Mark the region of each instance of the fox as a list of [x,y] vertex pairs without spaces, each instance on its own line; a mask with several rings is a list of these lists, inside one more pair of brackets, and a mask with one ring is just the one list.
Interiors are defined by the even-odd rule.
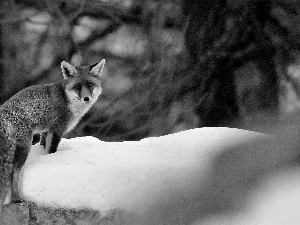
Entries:
[[78,123],[81,119],[95,103],[102,92],[102,75],[105,62],[103,58],[101,61],[91,66],[85,66],[75,67],[65,61],[61,62],[61,67],[63,79],[53,83],[41,85],[36,85],[25,88],[6,101],[0,108],[0,218],[2,212],[3,206],[13,201],[15,202],[22,201],[18,191],[19,173],[27,158],[33,142],[33,135],[40,134],[41,136],[40,144],[46,149],[46,153],[55,153],[63,135],[71,131]]

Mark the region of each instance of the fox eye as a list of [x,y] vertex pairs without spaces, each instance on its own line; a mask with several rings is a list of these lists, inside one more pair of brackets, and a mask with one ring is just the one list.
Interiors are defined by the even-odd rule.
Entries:
[[90,82],[86,82],[87,89],[88,87],[89,89],[93,87],[94,85],[94,84]]
[[81,89],[81,85],[80,84],[76,84],[74,87],[74,88],[76,91],[80,91]]

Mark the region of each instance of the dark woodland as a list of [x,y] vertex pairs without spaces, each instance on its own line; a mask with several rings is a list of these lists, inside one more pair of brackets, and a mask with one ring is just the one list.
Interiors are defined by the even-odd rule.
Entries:
[[[294,0],[123,0],[100,1],[96,0],[5,0],[0,2],[0,104],[22,89],[31,85],[50,83],[62,78],[60,67],[61,61],[65,60],[77,66],[86,64],[91,65],[105,58],[106,64],[103,86],[103,92],[97,103],[66,138],[91,135],[105,141],[139,140],[149,136],[159,136],[198,127],[213,126],[235,127],[252,130],[260,129],[256,125],[275,123],[283,120],[300,108],[300,1]],[[48,220],[49,211],[43,214],[33,203],[30,207],[31,214],[26,218],[28,207],[13,220],[12,224],[23,224],[24,220],[31,224],[39,224],[40,220]],[[53,218],[63,218],[67,221],[78,217],[77,212],[64,213],[51,210]],[[84,217],[94,221],[101,217],[100,213],[83,211]],[[100,224],[114,224],[105,221]]]
[[108,62],[104,85],[104,91],[96,106],[68,137],[92,135],[106,141],[137,140],[147,136],[157,136],[197,127],[210,126],[228,126],[244,128],[250,128],[263,121],[276,120],[298,109],[299,84],[298,78],[299,20],[299,3],[295,1],[238,0],[218,1],[201,0],[187,1],[180,0],[158,1],[149,0],[115,1],[104,2],[91,0],[87,1],[14,1],[1,2],[1,87],[0,91],[2,103],[12,95],[25,87],[35,84],[48,83],[60,78],[59,63],[64,60],[80,65],[93,63],[102,58],[106,58]]

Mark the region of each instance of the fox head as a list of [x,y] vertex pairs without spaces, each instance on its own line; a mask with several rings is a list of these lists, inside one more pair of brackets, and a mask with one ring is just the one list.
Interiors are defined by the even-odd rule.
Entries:
[[61,67],[63,75],[65,82],[65,91],[70,101],[73,103],[77,102],[78,104],[82,104],[93,103],[97,100],[102,91],[101,86],[101,76],[105,62],[105,59],[102,59],[101,61],[91,66],[75,67],[68,63],[64,61],[61,63]]

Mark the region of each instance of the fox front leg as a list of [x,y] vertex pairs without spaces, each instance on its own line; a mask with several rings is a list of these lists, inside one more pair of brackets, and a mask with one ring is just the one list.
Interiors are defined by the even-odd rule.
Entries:
[[61,136],[63,136],[59,133],[55,132],[52,132],[48,131],[45,140],[46,140],[45,142],[45,146],[46,150],[49,154],[54,153],[56,152],[59,144],[61,140]]
[[46,147],[46,143],[47,133],[49,132],[44,132],[41,134],[40,141],[40,145],[42,145],[45,149]]

